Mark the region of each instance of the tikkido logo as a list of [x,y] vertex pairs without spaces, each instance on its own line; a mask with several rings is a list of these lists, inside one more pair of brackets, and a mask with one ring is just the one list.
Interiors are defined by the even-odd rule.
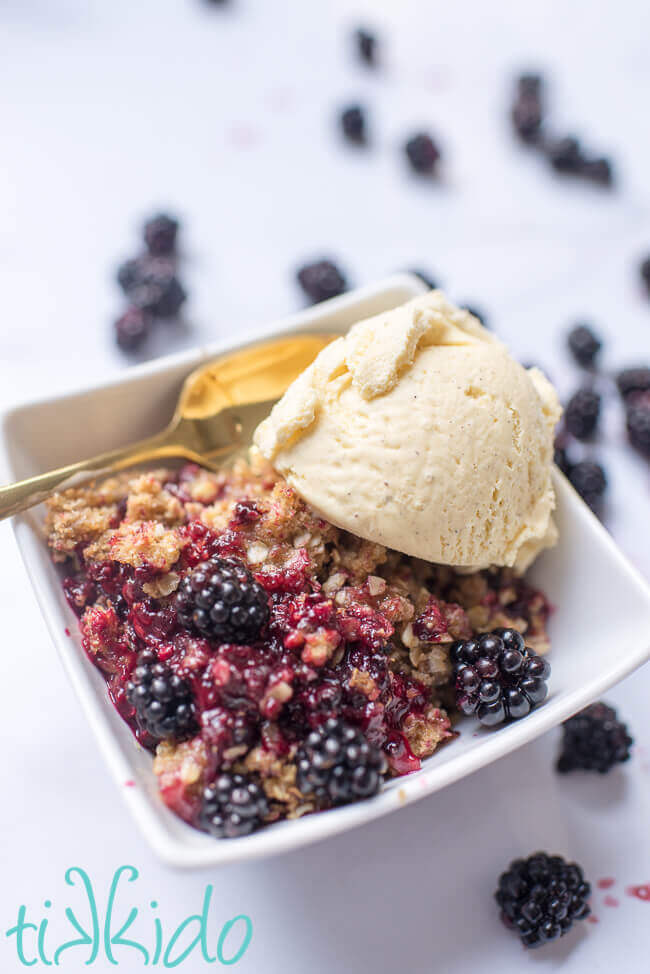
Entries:
[[[65,882],[82,902],[55,910],[51,899],[44,900],[44,917],[29,916],[26,905],[19,906],[16,922],[4,933],[15,948],[17,959],[22,966],[59,966],[78,971],[103,959],[116,966],[124,965],[129,971],[134,971],[134,961],[139,961],[138,965],[170,969],[178,967],[191,956],[193,972],[199,959],[206,964],[232,966],[242,959],[250,946],[253,930],[252,921],[246,914],[240,914],[224,922],[218,930],[214,928],[209,914],[214,886],[205,886],[201,910],[184,918],[170,931],[165,931],[156,900],[152,900],[142,909],[132,904],[134,889],[126,883],[135,883],[139,876],[138,869],[124,864],[114,872],[108,893],[105,911],[101,915],[91,879],[86,871],[79,867],[70,867],[65,874]],[[63,932],[65,939],[56,933],[55,928]]]

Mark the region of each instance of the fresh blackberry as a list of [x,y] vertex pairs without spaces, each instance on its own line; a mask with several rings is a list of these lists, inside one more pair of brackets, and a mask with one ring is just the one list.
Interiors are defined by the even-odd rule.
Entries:
[[429,175],[433,174],[441,155],[438,147],[431,137],[425,133],[418,133],[408,140],[405,145],[405,151],[412,169],[417,173],[421,175]]
[[582,387],[569,400],[566,406],[564,417],[566,428],[572,435],[581,440],[590,438],[594,433],[598,424],[600,414],[601,398],[599,394],[587,387]]
[[554,462],[563,473],[568,477],[573,467],[573,462],[569,455],[565,439],[559,435],[555,440],[554,449]]
[[118,281],[132,304],[161,317],[173,317],[178,313],[187,296],[175,273],[174,262],[168,258],[145,256],[126,262],[118,269]]
[[437,289],[439,285],[437,283],[429,274],[429,273],[420,269],[410,269],[409,273],[419,278],[425,285],[431,289]]
[[585,881],[581,867],[560,857],[538,852],[525,859],[514,860],[505,872],[501,874],[495,894],[495,899],[500,908],[503,922],[517,932],[525,948],[537,948],[567,933],[575,921],[586,918],[591,912],[588,902],[591,892],[590,884]]
[[128,701],[135,709],[137,722],[141,729],[155,740],[182,740],[192,736],[196,729],[195,708],[192,692],[187,682],[163,663],[157,661],[152,651],[144,651],[138,658],[137,664],[126,687],[126,696]]
[[259,784],[250,777],[240,774],[221,773],[214,782],[204,788],[198,826],[218,838],[234,838],[249,834],[262,826],[269,811],[269,805],[265,794]]
[[543,79],[541,75],[532,72],[520,75],[517,80],[517,93],[519,98],[529,97],[539,99],[542,93]]
[[311,731],[297,752],[297,785],[303,794],[315,796],[328,804],[338,805],[371,797],[378,792],[385,767],[385,760],[380,751],[368,742],[363,733],[340,718],[330,717],[323,725]]
[[592,461],[585,460],[572,465],[567,476],[576,490],[594,512],[598,513],[607,485],[606,473],[601,465]]
[[264,589],[254,578],[244,563],[235,558],[222,558],[215,556],[201,563],[182,579],[177,592],[176,607],[180,623],[188,630],[195,630],[202,635],[223,643],[247,644],[258,639],[269,618],[268,598]]
[[617,386],[620,394],[624,400],[634,393],[650,391],[650,367],[632,367],[621,371],[616,378]]
[[543,117],[543,110],[541,102],[537,95],[519,95],[511,110],[511,120],[516,133],[524,142],[531,143],[536,142],[542,129]]
[[335,263],[327,259],[323,259],[303,266],[297,271],[297,279],[305,294],[314,304],[337,296],[345,292],[348,286],[345,277]]
[[142,345],[149,333],[151,322],[151,314],[146,310],[135,307],[129,307],[114,323],[116,343],[125,351],[133,351]]
[[568,335],[568,346],[574,358],[578,364],[584,367],[589,367],[593,366],[596,358],[602,346],[602,342],[595,334],[588,324],[584,323],[578,323],[570,331]]
[[355,32],[355,43],[358,54],[361,60],[369,66],[376,66],[377,44],[377,40],[376,35],[364,28],[358,28]]
[[364,144],[367,139],[365,116],[361,105],[352,105],[342,110],[340,118],[341,127],[344,137],[349,141],[358,144]]
[[650,255],[641,262],[639,270],[641,278],[647,289],[650,291]]
[[568,720],[563,725],[563,735],[562,748],[557,764],[557,770],[563,774],[578,769],[606,773],[617,764],[627,761],[630,756],[630,748],[633,743],[625,724],[618,720],[616,710],[601,702],[589,706]]
[[631,444],[642,453],[650,457],[650,391],[640,393],[636,393],[630,396],[626,402],[626,423],[628,435]]
[[572,137],[565,137],[551,142],[546,148],[546,153],[552,167],[558,172],[565,174],[578,174],[584,162],[579,141]]
[[467,716],[475,715],[481,724],[488,727],[525,717],[535,706],[543,702],[548,693],[547,682],[551,672],[549,663],[525,646],[524,637],[512,628],[500,628],[479,637],[453,643],[449,649],[455,680],[457,706]]
[[159,214],[145,223],[143,233],[144,239],[148,252],[153,256],[168,256],[174,254],[176,246],[176,240],[179,224],[176,219],[166,214]]

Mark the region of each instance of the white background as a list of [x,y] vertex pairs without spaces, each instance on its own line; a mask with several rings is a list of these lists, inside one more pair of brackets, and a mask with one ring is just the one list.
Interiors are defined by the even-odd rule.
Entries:
[[[479,305],[522,360],[541,363],[567,396],[579,380],[562,346],[567,325],[577,316],[591,317],[606,340],[605,369],[650,359],[650,304],[637,283],[637,262],[650,248],[649,6],[643,2],[564,1],[357,4],[308,0],[234,0],[224,9],[196,0],[1,0],[0,5],[0,404],[4,406],[99,379],[129,366],[112,344],[109,324],[122,305],[111,277],[117,261],[136,250],[139,221],[154,207],[167,206],[183,216],[184,275],[191,294],[186,327],[163,326],[145,356],[244,331],[300,306],[292,272],[303,259],[332,253],[358,284],[408,266],[427,267],[456,300]],[[214,927],[242,911],[254,920],[253,945],[236,969],[249,974],[405,972],[645,970],[650,946],[650,904],[625,895],[625,885],[650,882],[648,807],[650,800],[650,675],[646,667],[611,693],[638,740],[632,761],[608,777],[557,778],[552,769],[559,731],[438,795],[367,827],[276,860],[200,873],[178,874],[156,863],[133,826],[104,768],[45,632],[7,524],[2,526],[0,678],[1,802],[0,819],[0,970],[21,970],[4,935],[22,902],[40,917],[50,896],[54,945],[64,939],[63,906],[80,902],[62,881],[67,866],[85,866],[102,902],[115,867],[132,862],[142,873],[129,902],[145,910],[155,897],[168,934],[183,917],[199,909],[205,884],[215,884]],[[583,864],[590,879],[613,876],[616,886],[593,894],[597,922],[537,954],[526,956],[498,922],[491,895],[497,875],[512,857],[541,848],[569,854]],[[594,150],[613,154],[619,187],[612,193],[554,179],[539,158],[514,144],[506,120],[512,74],[529,66],[549,73],[549,114],[560,132],[576,130]],[[612,395],[597,453],[605,459],[611,483],[607,523],[633,561],[650,575],[648,513],[649,467],[623,444],[620,407]],[[437,185],[410,178],[400,152],[401,141],[421,125],[432,130],[444,149],[444,173]],[[360,98],[371,112],[372,148],[358,151],[341,145],[335,125],[337,107]],[[370,73],[351,57],[348,29],[363,18],[382,30],[384,67]],[[124,950],[122,968],[136,971],[141,961]],[[61,967],[80,971],[85,954],[75,954]],[[137,920],[140,940],[151,940],[151,927]],[[208,969],[195,958],[180,970]],[[92,970],[114,969],[99,959]]]

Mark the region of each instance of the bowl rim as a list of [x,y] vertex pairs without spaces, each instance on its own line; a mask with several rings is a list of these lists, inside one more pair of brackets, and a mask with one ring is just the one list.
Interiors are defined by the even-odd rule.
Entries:
[[[199,868],[275,855],[323,839],[378,818],[449,785],[531,741],[581,709],[650,658],[650,587],[617,547],[615,542],[558,470],[553,471],[558,500],[567,505],[584,530],[597,535],[600,545],[648,609],[648,629],[641,627],[634,642],[607,670],[593,675],[583,686],[550,699],[523,721],[504,727],[497,734],[481,736],[481,744],[445,762],[427,761],[420,772],[394,780],[373,799],[288,822],[282,822],[241,839],[222,841],[207,837],[181,822],[149,789],[124,786],[134,776],[133,767],[119,745],[109,720],[109,700],[97,701],[89,682],[92,665],[79,650],[77,639],[66,636],[66,620],[42,565],[43,541],[30,514],[14,518],[14,534],[31,583],[53,641],[104,758],[120,792],[141,831],[157,856],[171,867]],[[354,311],[370,301],[387,303],[400,290],[404,301],[427,290],[415,275],[400,274],[299,312],[247,334],[242,342],[221,342],[155,360],[101,382],[16,406],[4,412],[0,424],[1,459],[12,474],[12,426],[22,411],[45,409],[78,396],[118,388],[153,375],[163,375],[186,365],[188,374],[204,358],[245,347],[265,338],[301,330],[326,329],[326,319],[349,314],[351,321],[358,320]]]

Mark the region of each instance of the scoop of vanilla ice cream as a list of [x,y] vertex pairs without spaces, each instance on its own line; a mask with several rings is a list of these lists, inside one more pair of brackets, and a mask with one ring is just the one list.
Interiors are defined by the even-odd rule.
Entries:
[[554,428],[562,412],[555,391],[538,369],[525,370],[471,314],[452,305],[440,291],[432,291],[394,310],[360,322],[324,349],[288,390],[254,434],[255,446],[317,512],[336,525],[359,536],[428,561],[475,569],[496,565],[525,570],[542,548],[555,543],[557,534],[552,517],[555,501],[551,477]]

